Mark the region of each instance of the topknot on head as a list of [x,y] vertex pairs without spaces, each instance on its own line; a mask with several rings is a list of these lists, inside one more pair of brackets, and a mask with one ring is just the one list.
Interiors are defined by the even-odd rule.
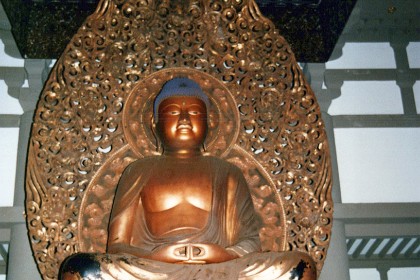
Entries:
[[157,116],[160,103],[164,100],[171,97],[178,96],[196,97],[202,100],[205,104],[207,108],[209,108],[210,102],[208,96],[204,93],[199,84],[192,80],[188,78],[184,78],[178,77],[180,78],[175,78],[170,80],[165,83],[160,92],[156,97],[154,103],[154,115]]

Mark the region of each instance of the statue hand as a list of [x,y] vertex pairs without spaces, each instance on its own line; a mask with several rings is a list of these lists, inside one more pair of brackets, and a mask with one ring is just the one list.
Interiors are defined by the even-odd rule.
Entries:
[[234,259],[238,257],[234,252],[230,252],[224,248],[216,244],[195,243],[193,244],[176,244],[166,245],[160,246],[154,249],[148,257],[152,259],[164,262],[173,263],[214,263],[223,262]]
[[216,263],[228,261],[234,259],[238,257],[234,252],[227,250],[219,245],[215,244],[205,243],[197,243],[195,244],[189,244],[190,251],[189,260],[186,262],[197,263]]
[[165,245],[159,246],[153,249],[148,258],[159,261],[171,263],[182,263],[188,261],[188,256],[187,258],[186,254],[182,254],[183,250],[185,253],[185,249],[188,244],[168,244],[170,245]]

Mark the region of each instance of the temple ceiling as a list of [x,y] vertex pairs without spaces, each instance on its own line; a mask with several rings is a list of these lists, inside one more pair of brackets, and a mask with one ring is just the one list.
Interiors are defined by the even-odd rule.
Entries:
[[[357,0],[256,0],[263,14],[273,21],[279,31],[289,42],[299,62],[327,62]],[[11,30],[22,57],[37,59],[53,59],[58,58],[78,28],[95,9],[99,0],[0,0],[11,24]]]

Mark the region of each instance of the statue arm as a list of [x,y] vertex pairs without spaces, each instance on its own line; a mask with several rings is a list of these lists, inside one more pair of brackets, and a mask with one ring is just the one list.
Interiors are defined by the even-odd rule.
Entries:
[[256,252],[261,250],[259,235],[260,222],[259,218],[256,214],[254,209],[252,200],[247,183],[240,170],[232,165],[223,167],[225,170],[229,170],[227,185],[226,199],[225,226],[225,234],[227,234],[228,243],[233,244],[226,247],[222,247],[217,244],[197,244],[198,247],[202,247],[207,253],[202,257],[207,263],[222,262],[241,257],[252,252]]
[[259,230],[261,226],[261,222],[259,217],[256,213],[253,204],[252,198],[246,181],[240,170],[236,168],[236,172],[233,173],[232,180],[228,183],[233,185],[236,193],[234,196],[235,200],[233,202],[235,206],[235,213],[238,224],[234,226],[238,242],[235,245],[227,247],[227,250],[235,252],[239,257],[249,253],[261,251],[261,246],[259,236]]
[[108,248],[107,253],[112,254],[122,254],[122,253],[131,255],[142,258],[147,258],[150,254],[150,252],[146,250],[136,247],[127,244],[119,243],[116,243],[108,245]]
[[110,221],[108,237],[107,253],[115,254],[122,253],[126,253],[140,257],[144,257],[150,254],[150,251],[131,245],[131,238],[133,231],[135,217],[137,217],[142,210],[140,198],[141,186],[141,182],[143,178],[143,172],[137,172],[142,169],[138,167],[138,163],[134,163],[126,168],[119,182],[114,200]]

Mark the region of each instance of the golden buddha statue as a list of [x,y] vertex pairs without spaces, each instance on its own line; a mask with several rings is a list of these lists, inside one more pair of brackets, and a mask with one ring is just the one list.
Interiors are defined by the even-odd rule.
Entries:
[[195,82],[188,79],[178,78],[168,82],[155,102],[156,112],[156,133],[163,146],[163,156],[146,158],[135,162],[129,166],[123,174],[118,187],[110,222],[108,244],[108,253],[129,253],[139,257],[174,263],[210,263],[226,261],[259,249],[258,229],[251,199],[245,180],[238,168],[220,159],[203,155],[202,150],[207,130],[206,104],[208,101]]
[[[255,1],[215,1],[209,0],[177,1],[100,0],[96,11],[89,17],[72,39],[51,72],[37,106],[29,148],[26,182],[26,217],[31,245],[38,268],[44,279],[56,280],[61,266],[61,279],[315,279],[314,260],[319,274],[322,268],[330,241],[333,209],[331,194],[331,166],[328,144],[320,110],[313,92],[303,76],[289,45],[270,21],[261,14]],[[189,125],[180,125],[182,133],[168,143],[170,128],[159,113],[168,101],[186,107],[192,97],[197,106],[205,104],[207,121],[195,124],[193,115],[188,114],[191,128],[206,132],[184,147]],[[174,92],[167,82],[178,77],[188,78],[200,86],[193,96],[186,96],[186,91],[197,86],[184,87],[182,92]],[[159,95],[154,114],[152,107],[158,93],[170,88],[171,95]],[[154,137],[161,141],[157,149]],[[152,117],[156,126],[152,132]]]
[[166,83],[155,100],[153,127],[163,149],[162,155],[137,160],[128,166],[123,173],[118,185],[110,218],[107,254],[92,254],[80,253],[72,256],[65,261],[61,270],[61,279],[205,279],[217,277],[223,279],[316,279],[316,267],[310,256],[300,252],[261,252],[259,236],[260,218],[255,212],[252,199],[245,178],[239,168],[219,158],[206,155],[204,147],[208,126],[207,119],[208,98],[196,82],[187,78],[175,78]]

